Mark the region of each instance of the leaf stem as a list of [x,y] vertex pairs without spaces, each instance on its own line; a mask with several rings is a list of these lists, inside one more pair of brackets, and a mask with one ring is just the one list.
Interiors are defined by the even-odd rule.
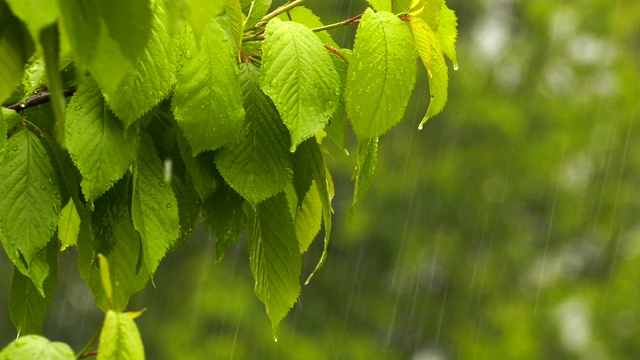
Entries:
[[255,28],[261,27],[265,23],[271,19],[285,12],[287,12],[293,8],[301,4],[306,0],[296,0],[292,2],[282,6],[276,9],[272,12],[264,16],[254,27]]
[[324,46],[325,48],[338,56],[348,65],[349,63],[348,59],[338,50],[331,46],[325,44]]
[[96,341],[98,340],[102,330],[102,326],[100,326],[100,327],[89,341],[82,350],[76,354],[76,358],[77,360],[82,359],[89,356],[93,355],[95,355],[90,352],[89,351]]
[[[19,111],[23,110],[27,108],[36,106],[50,101],[51,95],[48,90],[44,90],[28,98],[22,103],[19,101],[9,105],[5,106],[3,108]],[[76,90],[76,86],[72,86],[63,90],[64,97],[68,97],[74,94]]]
[[312,31],[317,32],[331,29],[339,27],[348,25],[359,22],[362,16],[362,14],[361,14],[352,18],[339,22],[332,24],[326,25],[316,28],[311,29]]

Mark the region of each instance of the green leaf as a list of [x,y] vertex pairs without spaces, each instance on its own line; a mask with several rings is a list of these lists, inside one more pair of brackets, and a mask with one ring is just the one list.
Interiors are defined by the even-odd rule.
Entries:
[[7,123],[4,118],[4,112],[0,112],[0,160],[4,158],[6,141],[7,137],[6,138],[7,130]]
[[194,156],[192,155],[192,151],[190,146],[183,136],[179,134],[178,139],[178,143],[181,155],[186,167],[187,167],[195,188],[203,201],[205,200],[215,192],[221,179],[216,170],[213,155],[211,152],[204,152]]
[[[314,14],[311,10],[303,6],[297,6],[289,11],[288,13],[279,14],[278,18],[283,21],[289,21],[289,16],[291,17],[291,21],[293,21],[304,25],[311,29],[321,27],[324,25],[318,16]],[[340,48],[327,31],[321,31],[319,32],[315,32],[316,36],[321,40],[323,44],[327,44],[337,49]]]
[[25,27],[19,19],[15,17],[4,2],[0,2],[0,103],[2,103],[11,93],[22,77],[24,67],[34,50],[32,41]]
[[9,109],[3,108],[1,108],[2,118],[3,116],[4,120],[6,126],[7,131],[20,122],[23,118],[18,112]]
[[30,96],[34,95],[39,91],[44,88],[46,82],[47,76],[45,69],[45,65],[44,58],[40,57],[33,56],[29,62],[23,75],[22,84],[24,88],[24,91],[20,100],[22,103]]
[[65,250],[67,247],[76,245],[80,228],[80,218],[72,198],[68,202],[63,208],[58,219],[58,237],[62,245],[61,251]]
[[245,29],[251,28],[261,20],[268,11],[271,5],[272,0],[241,0],[242,9],[245,14],[247,14],[247,18],[245,22]]
[[294,224],[289,211],[285,194],[283,192],[261,203],[253,214],[250,227],[249,250],[251,270],[255,281],[254,293],[265,305],[267,314],[272,324],[272,330],[274,338],[280,322],[295,303],[300,293],[300,285],[299,280],[302,264],[301,257],[296,239]]
[[[143,260],[143,253],[140,234],[134,227],[131,218],[131,209],[130,176],[126,176],[117,183],[95,203],[95,209],[89,222],[93,228],[81,234],[78,243],[79,251],[79,265],[81,273],[93,292],[96,306],[105,311],[111,308],[101,280],[101,274],[97,259],[97,253],[101,253],[107,258],[110,269],[114,269],[110,274],[113,291],[113,309],[120,311],[125,309],[131,295],[144,288],[149,278],[149,273]],[[95,233],[95,240],[86,237]],[[83,220],[81,226],[88,222]]]
[[98,44],[101,38],[100,36],[101,24],[98,7],[92,2],[88,2],[81,0],[58,0],[61,20],[61,29],[65,34],[70,46],[77,65],[80,69],[87,69],[98,52]]
[[317,36],[306,26],[293,22],[283,22],[278,19],[273,19],[266,26],[263,57],[261,86],[265,93],[272,99],[291,135],[291,152],[302,142],[322,130],[336,110],[341,92],[339,78],[329,54]]
[[102,254],[98,254],[99,263],[100,277],[105,294],[109,301],[111,305],[113,296],[113,290],[109,268],[109,264],[107,258]]
[[[304,149],[302,150],[297,150],[293,155],[292,163],[293,167],[293,185],[299,203],[295,207],[301,206],[303,200],[310,188],[314,177],[313,171],[312,160],[310,153]],[[314,141],[313,140],[306,140],[308,141]]]
[[179,217],[180,233],[178,239],[171,247],[169,252],[173,251],[179,247],[183,242],[187,240],[193,235],[196,221],[201,212],[202,202],[198,195],[193,183],[184,184],[180,178],[174,176],[171,180],[171,185],[177,200],[177,204],[179,212]]
[[[370,5],[377,11],[379,12],[383,11],[390,12],[397,14],[401,13],[407,10],[411,4],[411,0],[367,0]],[[428,0],[426,1],[432,1]]]
[[14,14],[25,23],[32,37],[36,41],[40,41],[40,32],[42,29],[55,22],[59,16],[58,4],[56,1],[46,0],[6,0],[7,6],[8,4]]
[[151,138],[144,130],[141,135],[141,143],[133,171],[134,182],[133,187],[132,217],[135,228],[141,233],[144,261],[150,273],[154,274],[160,261],[165,255],[171,246],[177,239],[180,233],[177,201],[171,188],[164,179],[164,171],[162,162],[158,156]]
[[401,120],[412,93],[416,78],[415,50],[408,25],[391,13],[385,12],[376,13],[367,8],[360,22],[356,35],[353,55],[348,69],[345,94],[347,111],[354,131],[359,140],[381,136]]
[[24,275],[15,267],[9,297],[9,313],[12,321],[19,335],[36,334],[42,334],[42,328],[43,322],[51,305],[54,295],[55,297],[58,276],[57,272],[58,266],[58,250],[56,241],[50,241],[49,244],[41,250],[46,253],[45,257],[50,271],[44,282],[41,290],[38,289],[30,278]]
[[45,297],[44,283],[49,274],[49,265],[47,259],[47,247],[44,247],[35,255],[30,264],[27,264],[23,255],[11,244],[7,241],[4,235],[0,231],[0,241],[1,241],[6,254],[18,270],[24,275],[31,279],[31,280],[42,297]]
[[445,0],[420,0],[424,2],[424,10],[420,13],[420,17],[435,31],[438,29],[440,23],[441,11],[445,5]]
[[370,138],[358,144],[357,155],[357,165],[355,175],[355,185],[354,196],[351,208],[351,214],[355,211],[367,194],[371,186],[374,172],[377,161],[378,138]]
[[216,252],[217,262],[221,261],[225,252],[228,247],[236,242],[247,224],[247,217],[242,206],[246,203],[243,198],[227,185],[223,183],[212,197],[205,201],[203,210],[207,220],[206,221],[209,231],[216,238]]
[[50,96],[50,105],[53,111],[53,116],[55,121],[54,130],[55,137],[64,148],[64,133],[65,111],[66,101],[63,92],[62,80],[59,69],[59,33],[57,24],[55,24],[43,29],[40,33],[41,45],[43,50],[48,81],[47,85]]
[[0,215],[4,236],[24,257],[28,267],[36,253],[48,243],[54,233],[61,204],[60,190],[57,181],[57,175],[54,170],[48,153],[36,135],[25,129],[20,131],[9,139],[6,146],[8,150],[4,159],[0,164]]
[[155,2],[153,9],[153,17],[151,25],[151,35],[143,50],[137,60],[134,67],[114,91],[104,91],[104,96],[113,112],[125,123],[125,130],[135,121],[154,107],[166,96],[175,82],[176,63],[170,38],[164,24],[166,20],[166,14],[160,2]]
[[440,46],[433,31],[426,22],[419,18],[414,18],[411,25],[415,43],[423,63],[429,74],[430,103],[426,114],[419,126],[419,130],[427,120],[442,111],[447,100],[448,78],[448,69]]
[[190,12],[190,5],[188,0],[164,0],[167,15],[167,26],[169,34],[172,35],[176,33],[180,29],[184,27]]
[[239,0],[226,0],[226,12],[228,17],[230,29],[234,45],[235,53],[238,54],[240,50],[244,27],[243,17],[242,10]]
[[228,184],[255,207],[258,203],[280,192],[291,179],[291,163],[287,150],[289,146],[287,130],[283,124],[275,107],[268,97],[259,89],[260,73],[258,68],[249,63],[243,63],[240,68],[240,80],[244,96],[245,124],[238,141],[224,147],[216,153],[215,159],[217,168]]
[[454,70],[457,70],[458,67],[456,51],[457,29],[457,18],[454,11],[444,5],[440,13],[440,23],[436,32],[436,36],[443,52],[453,63]]
[[190,0],[191,7],[190,10],[190,14],[187,20],[193,31],[196,43],[200,45],[203,35],[212,21],[225,10],[226,0]]
[[88,78],[85,82],[80,85],[69,104],[67,110],[66,133],[66,144],[73,160],[83,177],[82,188],[85,198],[92,202],[94,201],[122,177],[132,162],[134,153],[133,149],[125,135],[122,124],[110,110],[94,81]]
[[312,273],[307,279],[305,285],[309,282],[315,274],[323,265],[327,257],[328,244],[329,244],[332,226],[332,222],[331,215],[333,211],[331,204],[333,187],[329,173],[327,172],[321,150],[317,142],[312,138],[303,143],[300,150],[304,153],[301,157],[309,159],[308,165],[311,169],[315,184],[319,193],[322,206],[323,217],[325,229],[325,234],[323,252],[319,261]]
[[215,21],[206,30],[203,36],[200,52],[193,47],[187,52],[191,58],[186,59],[184,64],[179,72],[172,104],[174,114],[195,155],[205,150],[214,150],[233,139],[241,129],[244,113],[242,106],[242,94],[238,79],[238,71],[235,60],[235,52],[232,45],[228,41],[224,31]]
[[151,30],[152,17],[151,0],[138,0],[134,1],[126,0],[96,0],[97,4],[100,10],[100,18],[107,28],[109,37],[115,41],[124,57],[130,62],[134,63],[145,46],[149,38]]
[[110,310],[107,311],[103,327],[101,332],[97,360],[135,360],[144,359],[144,350],[141,338],[137,327],[134,321],[129,315]]
[[35,359],[42,360],[72,360],[76,359],[72,349],[67,344],[59,342],[51,342],[47,339],[43,337],[35,335],[29,335],[20,337],[12,342],[0,352],[0,360],[31,360]]
[[299,249],[301,254],[307,251],[308,248],[313,241],[320,230],[322,221],[322,201],[317,188],[314,182],[305,196],[301,206],[296,210],[295,227],[296,237],[298,241]]

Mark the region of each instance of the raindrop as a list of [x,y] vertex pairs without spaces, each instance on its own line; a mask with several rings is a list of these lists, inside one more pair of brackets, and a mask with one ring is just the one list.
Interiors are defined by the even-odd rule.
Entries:
[[42,185],[39,187],[43,190],[45,190],[45,186],[43,185]]
[[185,55],[184,55],[186,59],[191,59],[192,57],[191,53],[188,49],[188,51],[186,51]]
[[418,127],[418,130],[422,130],[423,129],[423,125],[421,122]]
[[223,37],[222,38],[222,42],[228,42],[228,38],[225,36]]
[[453,70],[457,71],[458,69],[458,64],[456,64],[453,66]]
[[160,180],[159,182],[159,186],[162,187],[166,187],[166,184],[164,180]]
[[171,204],[167,203],[166,206],[167,209],[171,208]]
[[271,81],[271,86],[273,87],[277,87],[278,85],[278,81],[275,79]]
[[26,106],[25,103],[20,103],[20,107],[23,108],[27,107]]
[[362,70],[363,68],[363,63],[361,62],[359,62],[358,66],[358,70]]
[[53,184],[53,180],[50,176],[48,179],[48,180],[50,184]]
[[75,110],[79,111],[82,110],[83,106],[84,105],[80,104],[76,106],[75,109]]
[[89,87],[87,91],[89,92],[93,92],[94,90],[94,88],[90,87],[90,89]]
[[11,149],[13,149],[13,151],[18,151],[18,146],[15,146]]

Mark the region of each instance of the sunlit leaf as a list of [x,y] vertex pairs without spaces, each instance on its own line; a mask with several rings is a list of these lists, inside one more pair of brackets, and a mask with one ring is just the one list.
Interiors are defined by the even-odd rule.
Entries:
[[356,35],[354,49],[348,69],[345,94],[347,111],[355,133],[359,140],[381,136],[398,123],[402,118],[414,87],[416,78],[415,50],[412,44],[411,32],[408,24],[389,12],[375,13],[368,8],[360,21]]
[[67,344],[59,342],[52,342],[43,337],[35,335],[29,335],[18,338],[12,342],[0,352],[0,359],[5,360],[31,360],[35,359],[42,360],[72,360],[76,359],[74,352]]
[[133,319],[126,314],[111,310],[107,311],[101,333],[97,359],[100,360],[133,360],[144,359],[144,350],[139,331]]

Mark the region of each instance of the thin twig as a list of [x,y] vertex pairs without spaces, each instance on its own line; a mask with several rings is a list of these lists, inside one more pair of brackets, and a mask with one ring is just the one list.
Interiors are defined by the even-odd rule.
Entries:
[[[18,102],[5,106],[3,108],[19,111],[49,102],[51,96],[48,90],[44,90],[26,99],[24,103]],[[75,86],[63,90],[63,96],[68,97],[74,94],[76,90]]]
[[312,31],[317,32],[331,29],[336,28],[342,26],[348,25],[359,22],[362,16],[362,14],[361,14],[352,18],[336,23],[323,26],[316,28],[311,29]]

